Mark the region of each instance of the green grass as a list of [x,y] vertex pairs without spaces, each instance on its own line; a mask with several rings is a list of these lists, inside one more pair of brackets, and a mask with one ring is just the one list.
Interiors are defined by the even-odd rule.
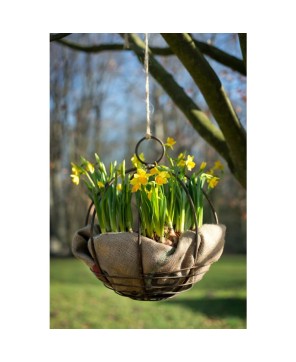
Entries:
[[216,263],[212,265],[209,271],[200,282],[194,285],[192,289],[166,301],[156,302],[142,302],[119,296],[114,292],[106,288],[89,270],[83,263],[75,259],[55,259],[51,261],[50,320],[50,328],[55,329],[161,329],[209,329],[215,328],[221,329],[246,328],[246,258],[242,256],[234,256],[222,255],[221,259]]

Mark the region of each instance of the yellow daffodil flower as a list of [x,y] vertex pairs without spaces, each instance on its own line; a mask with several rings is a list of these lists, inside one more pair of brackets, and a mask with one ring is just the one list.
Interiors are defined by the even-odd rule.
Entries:
[[169,173],[165,171],[163,171],[159,173],[155,178],[155,180],[156,184],[161,185],[165,184],[169,181],[167,180],[170,176]]
[[193,162],[194,156],[192,156],[188,155],[187,158],[187,160],[185,162],[186,165],[188,170],[191,171],[195,166],[195,162]]
[[[142,164],[137,157],[135,153],[131,159],[132,163],[134,166],[135,167],[138,169]],[[142,153],[138,156],[142,159],[141,160],[145,161],[144,154]]]
[[202,162],[200,166],[200,170],[206,169],[205,168],[207,164],[206,162]]
[[155,167],[150,170],[150,175],[154,175],[159,173],[160,171]]
[[131,182],[132,186],[133,184],[132,191],[133,192],[135,192],[139,190],[141,186],[141,184],[136,180],[138,179],[132,179]]
[[182,167],[186,165],[185,160],[185,155],[182,153],[181,152],[178,156],[178,161],[177,166],[178,166]]
[[134,178],[136,178],[140,179],[140,180],[143,185],[147,183],[148,182],[148,178],[149,176],[145,170],[141,169],[137,169],[137,173],[134,174]]
[[99,188],[104,188],[105,187],[104,183],[100,182],[102,181],[97,181],[97,186],[98,184]]
[[181,152],[178,156],[178,161],[177,166],[182,167],[186,166],[186,164],[185,155],[182,153]]
[[95,170],[93,165],[89,162],[86,163],[86,168],[90,173],[94,173],[94,169]]
[[122,189],[122,184],[117,184],[116,188],[117,188],[118,191],[121,191]]
[[81,172],[79,168],[76,164],[72,163],[71,162],[73,175],[75,175],[79,176],[79,175]]
[[209,188],[213,188],[216,187],[219,181],[219,178],[217,177],[212,177],[212,178],[208,180],[208,184]]
[[139,190],[142,184],[143,186],[147,185],[149,176],[144,169],[137,169],[137,173],[135,173],[133,179],[129,182],[133,185],[132,192],[135,192]]
[[171,147],[169,148],[173,149],[173,145],[177,143],[176,142],[173,138],[169,137],[168,137],[166,142],[165,145],[166,146]]
[[72,182],[77,185],[79,185],[79,176],[75,174],[70,176],[72,178]]
[[214,169],[216,169],[223,170],[224,168],[223,164],[218,160],[214,163]]
[[186,165],[186,163],[184,159],[183,159],[179,160],[179,162],[177,163],[177,167],[178,166],[182,167]]

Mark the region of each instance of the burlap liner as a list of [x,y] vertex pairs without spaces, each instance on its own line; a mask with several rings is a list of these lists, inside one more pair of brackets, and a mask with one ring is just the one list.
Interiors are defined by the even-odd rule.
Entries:
[[[145,275],[145,286],[147,292],[164,293],[168,291],[181,291],[189,289],[193,284],[201,280],[204,275],[209,269],[211,264],[217,261],[223,252],[226,227],[222,225],[205,224],[199,229],[198,242],[198,252],[196,262],[194,263],[195,232],[187,231],[181,235],[176,248],[157,242],[141,235],[142,249],[143,271]],[[90,226],[88,225],[75,233],[72,243],[72,251],[75,257],[86,263],[97,276],[101,280],[107,285],[120,292],[135,295],[143,293],[143,281],[140,275],[140,268],[138,238],[138,234],[125,232],[101,234],[94,236],[94,247],[101,269],[97,268],[91,246],[90,235]],[[105,277],[101,275],[102,271]]]

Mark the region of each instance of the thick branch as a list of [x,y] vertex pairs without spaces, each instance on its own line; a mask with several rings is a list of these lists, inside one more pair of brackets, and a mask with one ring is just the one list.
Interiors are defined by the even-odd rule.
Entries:
[[[215,148],[228,163],[231,169],[232,167],[232,163],[230,158],[228,149],[221,131],[215,127],[206,115],[200,109],[178,84],[174,79],[172,75],[165,70],[159,62],[155,59],[150,50],[149,55],[149,69],[150,73],[163,88],[177,106],[185,115],[199,134],[211,145]],[[129,34],[130,45],[142,63],[144,63],[144,52],[145,46],[143,41],[135,34]]]
[[246,68],[247,66],[247,33],[238,33],[240,45],[241,50],[245,66]]
[[214,46],[194,39],[192,38],[197,48],[204,54],[210,57],[220,63],[242,74],[242,75],[246,75],[246,69],[242,60],[225,52]]
[[[245,66],[242,60],[235,57],[219,49],[214,46],[208,44],[194,39],[195,44],[199,48],[201,52],[215,60],[220,63],[244,75],[246,74]],[[110,44],[92,45],[88,46],[79,44],[66,40],[58,40],[59,43],[68,47],[74,50],[81,51],[89,53],[97,53],[105,51],[113,51],[132,50],[125,47],[124,44]],[[174,55],[173,51],[169,48],[157,47],[150,47],[150,49],[154,55],[169,56]]]
[[236,171],[236,175],[243,186],[246,187],[246,134],[228,97],[218,77],[202,54],[196,46],[189,34],[185,34],[175,33],[161,34],[182,63],[189,72],[195,82],[201,91],[212,113],[219,125],[222,131],[229,149],[231,158],[233,161]]
[[50,42],[55,41],[56,41],[63,38],[68,36],[72,34],[73,33],[50,33]]

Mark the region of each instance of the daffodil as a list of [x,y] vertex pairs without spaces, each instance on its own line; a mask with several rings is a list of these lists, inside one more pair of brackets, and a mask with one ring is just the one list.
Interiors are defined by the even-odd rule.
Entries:
[[214,169],[216,169],[223,170],[224,168],[223,164],[218,160],[214,163]]
[[177,143],[176,142],[173,138],[169,137],[167,139],[167,143],[166,141],[165,146],[167,146],[171,148],[172,149],[173,149],[173,145]]
[[219,181],[219,178],[217,177],[212,177],[212,178],[208,180],[208,186],[209,188],[213,188],[216,187]]
[[97,181],[97,186],[98,184],[99,188],[104,188],[105,186],[103,182],[99,181]]
[[137,169],[137,173],[135,173],[133,179],[129,182],[133,185],[132,190],[132,192],[135,192],[139,190],[142,184],[143,186],[147,185],[149,176],[145,170],[141,169]]
[[122,189],[122,184],[117,184],[116,188],[117,188],[118,191],[121,191]]
[[134,174],[134,178],[136,178],[140,180],[141,184],[146,185],[148,181],[149,176],[145,170],[141,169],[137,169],[137,173]]
[[207,164],[206,162],[202,162],[200,166],[200,170],[204,170]]
[[[134,166],[135,167],[138,169],[142,164],[139,160],[137,156],[136,155],[135,153],[131,159],[132,163]],[[142,152],[139,156],[142,161],[145,161],[144,155]]]
[[155,167],[150,170],[150,174],[153,175],[158,174],[160,171],[156,168],[158,167]]
[[186,161],[184,160],[180,160],[177,164],[177,166],[181,166],[182,167],[186,165]]
[[87,162],[86,167],[86,168],[92,175],[94,173],[94,169],[95,170],[93,165],[89,162]]
[[181,152],[178,156],[178,161],[177,166],[178,166],[182,167],[186,165],[185,159],[185,155],[182,153]]
[[[83,157],[81,157],[82,164],[81,164],[84,169],[82,167],[81,169],[81,173],[83,173],[86,171],[91,172],[89,173],[93,174],[95,170],[94,165],[87,160]],[[83,170],[85,169],[85,171]]]
[[162,172],[159,172],[157,176],[156,175],[155,180],[156,184],[161,185],[165,184],[169,181],[167,180],[170,176],[169,173],[165,171],[160,171]]
[[79,185],[79,176],[75,174],[70,176],[72,178],[72,182],[77,185]]
[[79,176],[81,174],[81,170],[80,169],[76,164],[72,163],[71,162],[73,175],[75,175]]
[[194,157],[195,156],[191,156],[189,155],[188,154],[187,159],[185,162],[186,165],[188,170],[191,171],[195,166],[195,162],[193,161]]

